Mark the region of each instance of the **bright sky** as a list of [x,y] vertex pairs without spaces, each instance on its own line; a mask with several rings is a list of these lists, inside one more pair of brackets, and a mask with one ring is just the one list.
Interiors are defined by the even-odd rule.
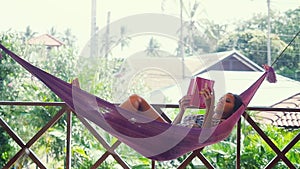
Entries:
[[[11,28],[17,31],[24,31],[28,25],[32,30],[41,34],[47,33],[50,29],[52,27],[56,28],[59,33],[69,28],[71,28],[73,34],[78,38],[80,46],[83,46],[89,40],[91,23],[91,4],[92,0],[8,0],[0,0],[1,7],[0,14],[0,19],[2,22],[0,25],[0,31],[6,31]],[[233,21],[239,19],[252,16],[254,13],[267,12],[267,0],[202,0],[203,3],[207,12],[208,17],[215,21],[216,23]],[[161,0],[97,0],[97,24],[99,28],[103,27],[106,22],[107,12],[111,11],[111,22],[113,22],[124,17],[136,14],[149,13],[161,13]],[[300,0],[271,0],[271,8],[282,11],[289,9],[293,9],[300,5]],[[177,4],[178,0],[166,0],[168,5],[167,10],[171,13],[180,9]]]

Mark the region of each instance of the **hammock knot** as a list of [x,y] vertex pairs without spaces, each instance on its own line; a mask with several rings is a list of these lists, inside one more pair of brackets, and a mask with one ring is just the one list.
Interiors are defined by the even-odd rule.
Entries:
[[277,81],[275,72],[273,68],[271,67],[269,67],[266,69],[267,73],[267,77],[266,77],[268,82],[272,83],[276,83]]

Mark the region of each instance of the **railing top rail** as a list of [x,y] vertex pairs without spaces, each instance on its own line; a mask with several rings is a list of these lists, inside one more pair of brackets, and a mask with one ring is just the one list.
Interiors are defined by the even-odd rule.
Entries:
[[0,101],[0,105],[8,105],[17,106],[15,105],[20,106],[63,106],[67,105],[63,102],[46,102],[30,101]]
[[[0,105],[9,105],[28,106],[66,106],[65,102],[48,102],[30,101],[0,101]],[[281,107],[283,108],[263,107],[247,107],[246,111],[247,110],[254,111],[276,111],[295,112],[300,112],[300,108],[287,108]],[[177,108],[179,107],[178,104],[152,104],[152,106],[162,108]],[[115,103],[115,105],[119,105],[119,103]]]

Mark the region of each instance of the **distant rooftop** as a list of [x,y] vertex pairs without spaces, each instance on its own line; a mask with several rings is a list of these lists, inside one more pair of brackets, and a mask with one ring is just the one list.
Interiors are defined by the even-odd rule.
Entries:
[[[180,80],[184,77],[191,77],[209,70],[218,70],[249,71],[258,71],[262,72],[263,70],[261,67],[250,60],[245,56],[236,51],[228,51],[224,52],[220,52],[204,54],[192,56],[186,56],[183,61],[181,57],[169,55],[170,56],[157,57],[153,57],[147,56],[146,52],[139,52],[126,59],[123,69],[124,72],[119,73],[128,73],[130,71],[137,73],[142,71],[146,69],[152,68],[159,69],[166,72],[174,77],[175,79]],[[126,72],[126,69],[130,69],[130,70]]]
[[44,34],[30,39],[28,41],[29,44],[34,45],[44,45],[50,47],[57,47],[65,44],[52,36],[48,34]]
[[[279,127],[292,128],[300,128],[300,113],[298,112],[283,112],[273,111],[270,111],[266,112],[261,112],[257,114],[256,113],[256,118],[255,118],[258,122],[266,124],[271,124]],[[300,93],[298,93],[282,101],[271,106],[271,107],[276,108],[295,108],[299,109],[300,107]]]
[[[190,78],[209,71],[242,71],[263,72],[264,70],[258,65],[253,62],[243,55],[236,51],[229,51],[225,52],[219,52],[215,53],[203,54],[196,56],[186,56],[183,61],[181,57],[176,56],[168,55],[161,57],[153,57],[147,56],[146,52],[139,52],[126,59],[122,67],[119,72],[114,75],[118,78],[118,80],[122,81],[121,90],[125,90],[124,85],[132,86],[131,82],[140,79],[139,75],[143,75],[143,79],[149,88],[154,90],[158,90],[163,89],[169,87],[178,83],[183,83],[188,82]],[[115,99],[122,99],[123,92],[117,90]],[[119,102],[119,100],[114,101]]]

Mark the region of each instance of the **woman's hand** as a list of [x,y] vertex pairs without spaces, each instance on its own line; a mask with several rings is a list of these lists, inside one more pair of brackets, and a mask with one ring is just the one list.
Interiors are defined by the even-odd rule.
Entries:
[[191,96],[187,95],[183,96],[179,101],[179,106],[180,110],[179,112],[172,123],[173,124],[177,124],[181,122],[182,118],[187,107],[191,106],[190,105]]
[[214,108],[215,96],[214,91],[212,88],[211,90],[206,87],[201,91],[200,92],[203,96],[205,98],[206,110],[204,121],[202,125],[203,128],[206,128],[211,126],[212,117],[214,113]]
[[179,101],[179,108],[184,111],[186,110],[186,108],[190,106],[191,96],[190,95],[186,95],[182,97]]
[[200,93],[205,99],[205,104],[207,108],[209,108],[214,105],[215,96],[214,95],[214,91],[213,89],[209,89],[206,85],[206,87],[200,91]]

